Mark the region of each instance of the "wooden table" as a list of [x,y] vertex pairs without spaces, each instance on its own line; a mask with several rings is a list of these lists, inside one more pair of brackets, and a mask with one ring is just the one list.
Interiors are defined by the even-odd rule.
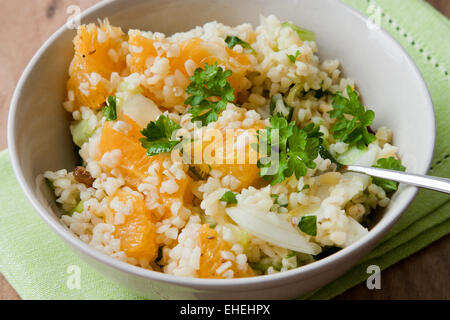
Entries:
[[[68,16],[66,9],[69,5],[76,4],[84,10],[99,0],[26,0],[14,1],[2,1],[2,9],[0,13],[0,26],[3,31],[0,35],[0,67],[2,71],[0,81],[0,149],[6,148],[6,130],[7,116],[10,100],[15,86],[24,68],[34,53],[47,38],[61,25],[65,22]],[[450,264],[448,257],[450,250],[450,237],[445,237],[410,257],[382,272],[382,290],[368,290],[364,284],[359,285],[341,295],[336,299],[450,299],[450,278],[449,274]],[[21,299],[17,294],[0,274],[0,299]],[[448,17],[450,17],[450,0],[427,0]]]

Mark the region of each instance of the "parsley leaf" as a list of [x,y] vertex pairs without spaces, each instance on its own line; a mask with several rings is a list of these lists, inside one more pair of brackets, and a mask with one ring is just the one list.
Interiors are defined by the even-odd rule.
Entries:
[[299,229],[305,233],[312,236],[316,236],[317,234],[317,217],[314,215],[311,215],[307,216],[302,216],[298,225]]
[[152,156],[165,152],[169,152],[181,141],[175,140],[171,140],[173,135],[181,126],[164,115],[161,115],[156,121],[152,121],[147,124],[147,127],[141,130],[141,134],[145,137],[139,139],[143,148],[147,149],[147,155]]
[[236,194],[230,191],[226,191],[220,199],[220,201],[224,201],[228,203],[236,204],[237,203]]
[[190,165],[189,167],[189,171],[192,175],[194,179],[199,180],[206,180],[208,175],[206,172],[199,170],[194,166]]
[[[335,139],[339,140],[362,149],[372,142],[376,140],[375,135],[369,133],[367,128],[372,122],[375,115],[372,110],[365,110],[364,106],[359,101],[357,92],[348,85],[347,90],[349,99],[345,98],[339,91],[334,98],[332,104],[333,110],[328,112],[331,118],[336,118],[337,120],[332,127],[331,130]],[[348,116],[351,116],[349,121]]]
[[159,265],[161,266],[163,266],[159,264],[160,260],[163,258],[163,250],[164,246],[159,246],[158,249],[157,253],[157,257],[155,258],[154,262]]
[[310,189],[310,185],[309,184],[305,184],[300,191],[300,192],[306,190]]
[[[193,115],[191,122],[201,121],[203,127],[204,126],[218,119],[218,114],[226,108],[226,103],[235,100],[234,90],[226,79],[232,74],[231,70],[224,71],[216,62],[213,66],[206,63],[204,69],[198,68],[194,71],[194,75],[190,77],[191,82],[185,91],[191,95],[186,99],[184,103],[192,107],[187,111]],[[214,102],[209,98],[218,96],[221,100],[214,99]]]
[[[288,205],[288,202],[283,201],[283,202],[282,204],[279,200],[279,195],[277,194],[271,194],[271,196],[274,200],[273,202],[281,207],[285,207],[285,209]],[[286,196],[284,200],[287,200]]]
[[342,166],[342,164],[338,162],[335,158],[330,152],[327,148],[322,145],[320,146],[319,147],[319,153],[323,160],[324,159],[328,159],[333,163],[336,165],[336,169],[339,170]]
[[266,156],[259,159],[257,164],[260,169],[260,174],[265,180],[270,181],[272,185],[282,182],[286,178],[295,174],[296,178],[306,175],[307,169],[316,167],[314,160],[318,155],[318,149],[322,142],[322,134],[319,130],[319,127],[311,123],[303,128],[297,127],[294,121],[288,123],[284,117],[272,116],[270,119],[271,126],[263,130],[258,130],[258,151]]
[[315,89],[311,89],[306,93],[310,92],[313,93],[314,97],[317,99],[319,99],[323,97],[323,96],[332,95],[333,95],[332,93],[326,90],[325,91],[321,88],[316,90]]
[[102,109],[103,114],[105,117],[107,121],[113,121],[117,119],[116,102],[116,97],[114,96],[108,96],[107,101],[106,99],[106,104]]
[[233,48],[235,46],[239,44],[240,45],[245,49],[249,49],[253,52],[251,53],[256,53],[254,49],[252,48],[250,44],[242,40],[236,36],[227,36],[225,40],[229,48]]
[[287,54],[287,56],[290,61],[290,62],[295,63],[295,60],[296,62],[298,56],[300,55],[300,51],[298,49],[295,54],[296,55]]
[[[398,160],[393,157],[388,157],[390,158],[383,158],[378,160],[376,165],[373,165],[373,167],[394,170],[401,171],[405,171],[406,167],[402,165],[401,160],[398,159]],[[386,193],[390,193],[396,191],[398,187],[398,183],[397,182],[384,179],[380,178],[373,177],[372,182],[377,185],[384,189]]]

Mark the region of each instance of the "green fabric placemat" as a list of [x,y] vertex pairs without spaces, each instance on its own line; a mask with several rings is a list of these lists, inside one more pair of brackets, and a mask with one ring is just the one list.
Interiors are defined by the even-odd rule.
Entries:
[[[73,253],[64,243],[39,217],[25,198],[12,172],[8,152],[5,150],[0,153],[0,271],[23,299],[137,299],[141,298],[98,274]],[[344,0],[342,1],[380,22],[383,28],[393,35],[408,52],[419,68],[426,81],[432,96],[436,114],[437,136],[434,159],[429,173],[432,175],[450,177],[450,143],[448,139],[450,132],[450,79],[448,73],[450,69],[450,22],[422,0]],[[318,299],[329,299],[367,279],[366,267],[375,264],[384,269],[419,250],[434,241],[450,233],[450,208],[449,197],[440,193],[422,190],[413,203],[398,222],[372,252],[355,267],[335,281],[303,298]],[[71,264],[81,267],[81,288],[70,290],[67,285],[68,274],[67,269]]]

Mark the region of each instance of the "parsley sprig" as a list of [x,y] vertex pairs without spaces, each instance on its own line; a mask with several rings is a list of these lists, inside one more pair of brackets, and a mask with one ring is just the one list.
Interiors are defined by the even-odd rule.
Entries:
[[[271,126],[263,130],[258,130],[258,151],[266,156],[259,159],[257,164],[260,169],[260,175],[273,185],[281,182],[286,178],[295,174],[297,179],[306,174],[308,168],[314,169],[316,165],[313,159],[317,159],[319,147],[322,142],[322,134],[319,130],[319,127],[311,123],[303,128],[297,127],[294,121],[289,123],[284,117],[272,116],[270,119]],[[263,146],[267,146],[267,150],[263,150]],[[278,139],[273,139],[278,135]]]
[[197,68],[194,73],[190,78],[191,82],[185,91],[190,95],[184,103],[192,107],[188,110],[192,115],[192,122],[200,121],[203,126],[218,119],[218,114],[226,108],[226,103],[235,100],[234,89],[233,89],[227,79],[232,73],[231,69],[225,71],[216,63],[213,65],[205,64],[205,69]]
[[225,40],[229,48],[233,48],[235,46],[239,44],[240,45],[245,49],[248,49],[252,51],[252,53],[256,53],[254,49],[252,48],[250,44],[242,40],[236,36],[227,36]]
[[332,127],[331,130],[335,139],[345,142],[360,149],[364,149],[367,145],[376,140],[376,137],[368,131],[367,127],[372,123],[375,115],[372,110],[365,110],[364,106],[359,101],[357,92],[349,86],[347,88],[348,99],[338,92],[334,98],[332,105],[333,109],[329,113],[331,118],[336,118],[337,120]]
[[147,155],[152,156],[165,152],[169,152],[181,141],[172,139],[174,132],[181,128],[181,126],[164,115],[161,115],[156,121],[152,121],[148,123],[147,127],[141,130],[141,134],[145,137],[139,139],[139,140],[144,148],[147,149]]
[[106,99],[106,104],[102,109],[103,114],[105,117],[107,121],[113,121],[117,119],[116,102],[116,97],[114,96],[108,96],[107,101]]
[[296,55],[287,54],[287,56],[290,61],[290,62],[295,63],[297,59],[297,58],[300,54],[300,52],[298,49],[295,54]]
[[317,234],[317,217],[314,215],[310,215],[306,216],[302,216],[298,225],[299,229],[305,233],[312,236],[316,236]]
[[[402,164],[401,160],[397,159],[393,157],[389,157],[387,158],[382,158],[378,160],[376,165],[373,165],[373,167],[401,171],[405,171],[406,168]],[[383,188],[386,193],[391,193],[397,190],[398,186],[397,182],[380,178],[373,177],[372,180],[373,183]]]
[[236,194],[234,192],[230,191],[226,191],[220,199],[220,201],[223,201],[228,203],[235,204],[237,203]]

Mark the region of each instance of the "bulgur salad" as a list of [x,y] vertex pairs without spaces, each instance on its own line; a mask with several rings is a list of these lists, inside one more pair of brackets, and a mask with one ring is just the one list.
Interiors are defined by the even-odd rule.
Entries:
[[158,32],[131,30],[126,33],[106,21],[80,26],[73,41],[75,53],[69,68],[65,108],[72,116],[70,131],[80,156],[80,164],[73,170],[46,171],[43,175],[62,213],[61,222],[84,242],[117,259],[144,268],[179,276],[206,278],[238,278],[282,272],[313,262],[353,243],[366,234],[374,211],[388,205],[398,183],[359,174],[339,171],[340,164],[354,164],[404,170],[392,140],[392,131],[384,126],[374,131],[370,126],[376,114],[362,105],[353,80],[341,77],[340,63],[336,59],[319,61],[314,33],[271,15],[262,18],[256,29],[247,23],[232,27],[216,22],[168,36]]

